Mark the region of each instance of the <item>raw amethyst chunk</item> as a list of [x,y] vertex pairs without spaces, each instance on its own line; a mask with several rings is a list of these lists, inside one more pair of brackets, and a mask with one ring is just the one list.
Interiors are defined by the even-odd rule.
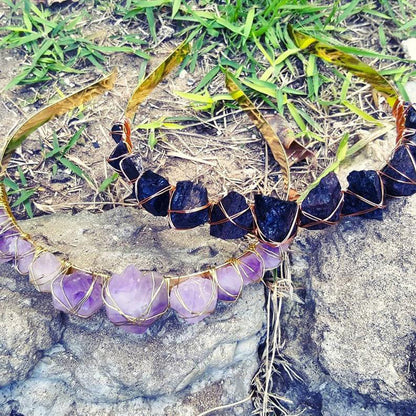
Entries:
[[[306,198],[301,203],[300,227],[306,227],[311,230],[316,230],[325,228],[334,223],[338,222],[340,218],[342,193],[339,181],[335,173],[331,172],[323,178],[322,178],[318,185],[310,191]],[[326,220],[330,223],[318,222],[321,220]],[[310,218],[305,214],[309,214],[313,218]]]
[[33,260],[35,253],[35,249],[32,243],[28,241],[23,238],[19,237],[16,242],[15,265],[17,270],[20,274],[25,275],[29,273],[29,267]]
[[167,311],[168,307],[168,285],[163,276],[155,272],[140,272],[134,265],[130,265],[120,274],[113,274],[105,286],[103,293],[106,311],[108,317],[111,322],[129,332],[141,334],[145,332],[149,326]]
[[[347,177],[349,185],[346,191],[351,191],[353,194],[345,192],[344,197],[344,202],[342,210],[342,215],[346,216],[351,215],[359,215],[367,218],[381,220],[383,219],[382,208],[377,208],[369,204],[358,197],[359,196],[378,205],[379,204],[383,205],[384,201],[383,194],[383,184],[377,172],[373,170],[363,170],[361,171],[351,171]],[[359,213],[370,209],[372,211],[361,214]]]
[[260,195],[255,195],[255,212],[257,224],[262,237],[272,242],[281,242],[288,239],[295,234],[297,229],[296,220],[298,209],[296,202],[286,201],[272,197]]
[[218,288],[218,299],[224,301],[235,301],[240,295],[243,286],[260,281],[264,274],[264,263],[261,256],[257,252],[249,252],[238,258],[230,260],[228,263],[220,267],[215,271]]
[[[166,216],[168,212],[169,202],[169,183],[165,178],[147,169],[139,179],[135,188],[135,193],[139,202],[150,198],[147,202],[142,203],[143,208],[155,216]],[[149,197],[157,194],[158,195],[151,198]]]
[[71,313],[80,317],[87,318],[91,316],[102,307],[101,286],[91,275],[81,271],[76,271],[70,274],[58,276],[52,283],[52,294],[53,304],[56,309],[67,313]]
[[61,262],[56,256],[51,253],[47,252],[40,252],[34,259],[29,266],[29,278],[30,282],[34,285],[37,290],[43,292],[51,292],[51,287],[52,281],[60,276],[65,271]]
[[281,261],[281,252],[286,250],[287,246],[281,245],[283,246],[275,246],[265,243],[259,243],[255,248],[256,251],[261,258],[262,258],[265,270],[271,270],[275,269],[280,265]]
[[248,252],[235,260],[235,265],[241,273],[243,280],[244,285],[260,281],[264,274],[264,265],[261,257],[255,252]]
[[16,247],[16,243],[19,236],[18,232],[12,229],[10,229],[0,234],[0,264],[8,262],[15,259]]
[[234,301],[240,296],[243,286],[243,278],[241,273],[234,263],[230,262],[218,268],[215,272],[218,288],[218,300],[225,301]]
[[407,105],[409,106],[406,111],[405,118],[405,127],[408,128],[416,129],[416,110],[413,105],[412,105],[409,103],[405,103],[405,107]]
[[211,208],[210,233],[213,236],[224,239],[234,239],[243,237],[246,234],[253,228],[253,216],[244,196],[236,192],[232,191]]
[[122,173],[121,167],[120,165],[123,158],[125,158],[128,153],[127,145],[122,141],[120,141],[115,147],[107,160],[107,161],[114,170],[120,173]]
[[197,323],[214,311],[216,306],[218,296],[217,287],[212,279],[205,278],[201,276],[193,276],[186,280],[182,281],[172,288],[170,296],[170,305],[172,309],[174,309],[179,317],[184,319],[189,323]]
[[391,196],[408,196],[416,193],[416,145],[408,143],[398,147],[389,163],[382,170],[383,180],[385,187],[386,193]]
[[135,181],[139,177],[143,170],[142,164],[142,160],[139,154],[135,154],[124,157],[121,161],[119,165],[122,173],[124,177],[130,181]]
[[170,210],[175,211],[195,211],[187,213],[177,212],[171,212],[170,215],[171,221],[174,227],[180,229],[188,229],[196,227],[203,224],[208,221],[209,216],[208,215],[209,212],[208,207],[205,207],[208,203],[207,189],[199,184],[195,184],[190,181],[180,181],[177,184],[172,196]]

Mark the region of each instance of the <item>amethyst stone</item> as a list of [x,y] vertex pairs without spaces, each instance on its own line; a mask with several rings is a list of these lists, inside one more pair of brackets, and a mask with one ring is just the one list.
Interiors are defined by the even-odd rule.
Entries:
[[218,300],[231,302],[236,300],[240,296],[243,286],[243,279],[241,274],[235,264],[229,263],[215,270],[218,288]]
[[262,259],[257,253],[253,252],[249,252],[235,260],[235,264],[242,276],[244,285],[260,281],[264,274],[264,267]]
[[216,270],[216,275],[218,287],[218,299],[224,301],[235,301],[239,296],[243,286],[260,281],[264,274],[265,269],[262,257],[257,253],[251,251],[236,259],[230,260],[227,264],[221,267]]
[[149,326],[168,310],[168,285],[162,275],[154,272],[148,272],[144,273],[140,271],[133,265],[129,265],[121,274],[113,274],[104,289],[104,300],[107,315],[111,322],[129,332],[141,334],[145,332]]
[[19,237],[16,242],[15,264],[18,272],[23,275],[27,275],[29,272],[29,267],[33,260],[34,259],[35,251],[33,244],[23,238]]
[[16,242],[19,236],[17,232],[13,230],[8,230],[0,235],[0,264],[9,262],[15,258],[16,246]]
[[101,289],[101,285],[91,275],[81,271],[76,271],[68,275],[61,275],[52,282],[52,290],[53,304],[56,309],[64,312],[73,314],[83,318],[88,318],[101,308],[102,304]]
[[275,246],[265,243],[259,243],[255,249],[259,256],[262,258],[265,271],[266,270],[271,270],[276,269],[280,265],[281,261],[281,252],[285,250],[286,246],[282,247],[283,246]]
[[35,286],[38,291],[45,292],[51,292],[51,287],[52,281],[60,276],[64,271],[63,266],[61,262],[56,256],[51,253],[47,252],[42,252],[37,255],[29,266],[29,279],[31,283]]
[[212,279],[208,279],[201,276],[193,276],[186,280],[182,281],[171,289],[170,300],[170,305],[172,309],[174,309],[179,317],[184,319],[189,323],[197,323],[214,311],[216,306],[218,296],[217,287]]

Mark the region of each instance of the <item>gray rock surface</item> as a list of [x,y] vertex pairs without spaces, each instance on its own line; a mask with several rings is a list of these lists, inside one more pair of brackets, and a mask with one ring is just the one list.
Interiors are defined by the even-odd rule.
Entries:
[[293,366],[305,379],[305,385],[288,387],[286,394],[294,399],[293,409],[307,407],[310,415],[416,415],[416,402],[414,356],[415,347],[416,253],[414,231],[416,227],[416,196],[407,199],[391,201],[382,222],[357,218],[345,220],[333,229],[300,233],[293,247],[292,260],[292,277],[300,289],[299,294],[306,301],[304,305],[288,304],[285,315],[286,355],[291,359]]
[[[42,356],[42,351],[50,348],[60,337],[61,327],[59,314],[53,309],[52,305],[48,305],[44,308],[29,293],[18,293],[2,286],[0,292],[1,305],[0,316],[0,338],[1,342],[0,359],[0,387],[17,381],[25,379],[30,371],[36,364]],[[14,286],[13,282],[9,282]]]
[[[1,336],[2,344],[0,414],[52,415],[195,415],[210,408],[244,399],[248,396],[251,379],[258,366],[258,345],[264,330],[264,291],[262,285],[247,286],[241,299],[233,304],[219,304],[216,313],[194,326],[180,322],[169,312],[143,336],[128,334],[112,325],[102,311],[87,321],[54,312],[49,295],[38,293],[7,264],[0,267],[2,295]],[[22,228],[41,239],[43,244],[68,254],[71,261],[76,261],[79,266],[97,270],[97,264],[102,265],[102,270],[120,271],[131,261],[143,269],[152,268],[171,273],[193,271],[209,263],[210,255],[215,264],[236,253],[236,244],[209,238],[208,228],[201,228],[184,233],[168,230],[161,220],[136,210],[120,208],[100,214],[54,215],[20,223]],[[251,406],[248,402],[222,414],[234,415],[249,414]],[[158,233],[151,232],[159,226]]]
[[[232,305],[221,305],[214,314],[199,324],[189,325],[179,322],[171,313],[156,323],[145,336],[126,334],[108,322],[103,312],[86,321],[56,313],[51,308],[49,295],[37,293],[6,264],[0,267],[2,295],[2,366],[3,387],[0,391],[0,414],[47,415],[196,415],[210,408],[245,398],[257,366],[257,348],[264,330],[263,289],[261,285],[248,287],[239,301]],[[304,304],[286,301],[283,319],[283,335],[286,341],[284,353],[304,382],[295,382],[286,377],[276,382],[276,391],[293,401],[287,405],[291,415],[304,409],[307,416],[408,416],[416,414],[415,371],[416,331],[414,306],[416,297],[414,229],[416,225],[416,196],[407,199],[390,201],[383,222],[356,218],[345,220],[336,227],[314,232],[301,231],[292,248],[292,277]],[[166,230],[160,220],[132,210],[118,209],[101,214],[55,215],[25,222],[23,228],[39,235],[45,233],[44,243],[70,254],[70,258],[85,268],[101,262],[108,271],[114,263],[121,269],[132,260],[144,265],[159,264],[158,268],[173,273],[179,270],[191,271],[193,258],[196,264],[204,264],[207,253],[212,253],[216,262],[236,251],[233,244],[209,239],[203,227],[186,234],[189,240],[177,237],[183,233]],[[153,238],[159,234],[175,247],[172,260],[157,252],[159,241]],[[250,415],[250,406],[246,403],[231,410],[213,412],[219,415]],[[187,250],[203,237],[207,243],[197,255]],[[148,225],[137,230],[133,225],[140,219]],[[160,227],[154,235],[145,227]]]

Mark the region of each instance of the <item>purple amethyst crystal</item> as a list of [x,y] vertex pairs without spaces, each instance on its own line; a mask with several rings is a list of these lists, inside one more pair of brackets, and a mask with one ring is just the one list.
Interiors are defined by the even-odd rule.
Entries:
[[216,276],[218,287],[218,300],[225,301],[235,301],[239,296],[242,290],[243,286],[243,278],[236,265],[231,263],[228,263],[216,269]]
[[248,252],[234,261],[235,267],[237,267],[242,277],[244,285],[260,281],[264,274],[264,269],[263,262],[261,258],[257,253],[253,252]]
[[264,268],[266,270],[272,270],[276,268],[280,265],[281,261],[281,252],[286,249],[281,246],[275,246],[265,243],[259,243],[255,248],[256,251],[263,260]]
[[145,332],[149,326],[168,310],[168,285],[162,275],[154,272],[148,272],[144,273],[140,271],[133,265],[129,265],[121,274],[113,274],[104,289],[104,298],[107,316],[111,322],[129,332],[141,334]]
[[33,260],[35,251],[33,244],[23,238],[19,237],[16,242],[15,261],[16,268],[20,274],[25,275],[29,273],[29,267]]
[[0,264],[8,262],[15,258],[16,246],[16,242],[19,236],[19,234],[14,230],[8,230],[0,235]]
[[70,274],[58,276],[52,283],[52,290],[53,304],[56,309],[67,313],[71,313],[84,318],[88,318],[98,311],[102,305],[101,286],[95,278],[91,275],[81,271],[76,271]]
[[199,275],[200,276],[194,276],[181,282],[172,288],[170,296],[170,305],[172,309],[174,309],[179,317],[184,319],[189,323],[197,323],[214,311],[216,306],[218,294],[215,282],[211,279],[205,278]]
[[65,271],[61,262],[56,256],[51,253],[47,252],[40,252],[34,259],[29,266],[29,279],[32,284],[36,287],[36,289],[42,292],[51,292],[51,287],[52,281],[62,274]]

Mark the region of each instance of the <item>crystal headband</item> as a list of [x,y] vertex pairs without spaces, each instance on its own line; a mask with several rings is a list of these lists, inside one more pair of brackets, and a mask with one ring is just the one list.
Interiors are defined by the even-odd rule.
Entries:
[[[384,206],[385,194],[397,197],[416,193],[416,111],[414,107],[394,96],[385,84],[376,77],[378,83],[372,78],[368,80],[374,87],[386,94],[393,107],[397,130],[397,145],[389,162],[379,171],[355,171],[350,173],[348,190],[342,192],[336,174],[328,174],[298,203],[285,201],[272,197],[259,195],[255,197],[255,204],[237,212],[229,211],[233,204],[226,202],[227,195],[217,204],[206,202],[202,205],[199,198],[194,206],[177,207],[172,200],[178,189],[182,189],[182,199],[189,200],[189,189],[194,189],[193,183],[171,187],[163,177],[165,187],[155,191],[145,187],[161,180],[143,182],[145,177],[155,178],[153,172],[131,179],[125,167],[135,163],[129,153],[131,146],[128,135],[121,135],[118,145],[119,156],[111,155],[110,160],[127,179],[133,182],[134,197],[146,210],[154,209],[156,214],[161,213],[158,198],[164,196],[165,205],[161,204],[175,226],[172,214],[182,215],[182,222],[188,229],[190,223],[188,215],[197,214],[204,209],[210,211],[211,226],[228,225],[241,228],[236,220],[240,211],[253,214],[253,221],[259,229],[257,233],[262,241],[250,247],[243,255],[220,266],[186,276],[167,278],[156,272],[144,272],[131,265],[121,273],[110,276],[85,270],[60,259],[34,242],[18,225],[10,209],[4,184],[0,185],[0,263],[12,262],[20,274],[29,276],[29,280],[39,291],[52,293],[54,306],[59,310],[85,318],[89,317],[104,305],[109,319],[129,332],[142,333],[171,307],[182,318],[191,323],[199,321],[214,311],[217,301],[233,301],[238,298],[244,285],[261,280],[265,271],[275,269],[282,262],[282,256],[295,233],[297,225],[312,229],[320,229],[338,221],[344,215],[359,215],[381,219],[381,210]],[[0,155],[3,176],[10,153],[20,145],[31,132],[55,115],[59,115],[97,95],[88,88],[81,93],[76,93],[61,102],[60,110],[51,115],[47,108],[41,111],[42,115],[40,123],[31,118],[7,141]],[[319,41],[310,42],[310,38],[304,39],[298,34],[299,48],[309,48],[312,53],[321,54]],[[114,80],[113,76],[98,82],[102,90],[111,88]],[[215,206],[223,216],[213,221]],[[350,62],[343,66],[360,76]],[[286,210],[287,206],[295,207],[287,221]],[[113,131],[117,139],[121,132],[116,127]],[[357,67],[357,58],[350,57]],[[167,208],[165,196],[169,191]],[[288,226],[280,230],[282,224]]]

